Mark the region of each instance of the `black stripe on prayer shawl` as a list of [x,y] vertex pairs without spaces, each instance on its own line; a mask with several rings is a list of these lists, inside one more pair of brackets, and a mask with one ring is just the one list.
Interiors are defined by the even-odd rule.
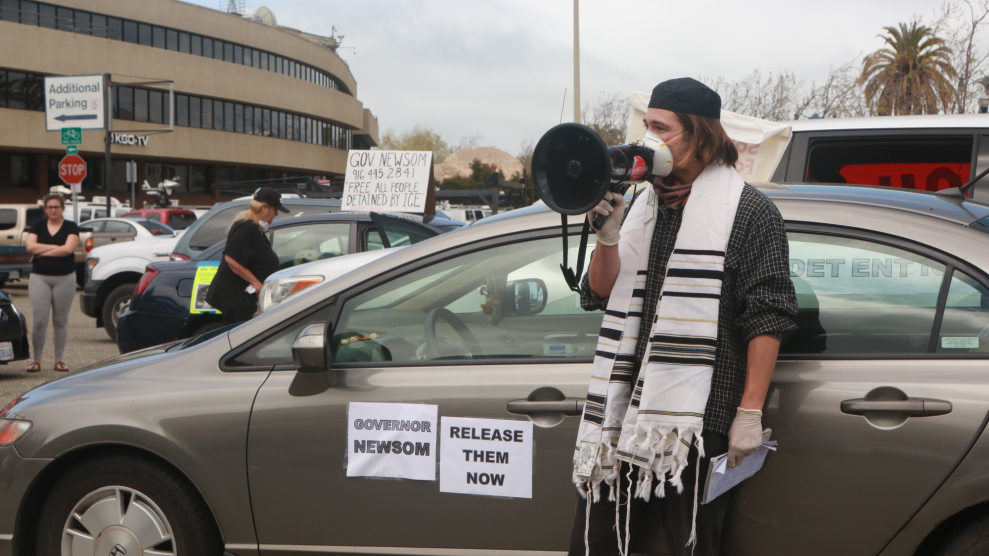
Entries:
[[605,351],[597,350],[594,355],[601,357],[609,359],[614,359],[616,356],[616,354],[607,352]]
[[647,275],[647,270],[638,270],[637,273],[637,275]]
[[600,330],[599,335],[606,338],[617,341],[621,339],[622,335],[622,331],[602,327]]
[[650,355],[648,359],[649,363],[660,363],[680,365],[688,365],[705,366],[709,367],[713,366],[714,358],[713,356],[709,358],[672,356],[666,355]]
[[680,268],[669,268],[667,274],[668,277],[696,278],[705,279],[723,280],[724,271],[712,270],[690,269]]
[[677,297],[698,298],[721,299],[720,294],[699,293],[693,292],[667,291],[662,293],[662,297]]
[[621,311],[609,310],[605,310],[605,315],[611,316],[623,319],[627,318],[626,317],[626,313],[620,312]]
[[725,251],[707,250],[676,249],[675,248],[674,254],[696,255],[707,256],[716,256],[725,257]]
[[644,314],[640,311],[636,312],[637,311],[632,311],[628,313],[628,317],[637,317],[641,319],[643,315]]
[[606,401],[606,397],[601,395],[592,394],[588,393],[587,396],[587,401],[594,403],[603,405]]
[[703,418],[704,414],[703,413],[687,412],[675,412],[656,410],[641,410],[640,413],[643,414],[658,415],[671,416],[694,417]]
[[717,342],[716,338],[679,335],[674,335],[656,334],[650,339],[653,344],[663,343],[674,344],[703,345],[709,346],[713,348],[717,346]]
[[633,289],[632,294],[632,298],[637,298],[644,299],[645,295],[645,290],[643,289]]

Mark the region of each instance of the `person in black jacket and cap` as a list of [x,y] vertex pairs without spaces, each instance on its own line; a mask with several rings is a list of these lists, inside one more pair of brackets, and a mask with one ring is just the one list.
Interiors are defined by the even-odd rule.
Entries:
[[257,190],[247,209],[239,214],[232,223],[229,231],[222,261],[206,295],[206,302],[222,313],[225,325],[251,320],[256,312],[259,292],[265,279],[278,270],[279,262],[265,233],[278,211],[289,212],[280,202],[281,194],[272,188],[265,187]]

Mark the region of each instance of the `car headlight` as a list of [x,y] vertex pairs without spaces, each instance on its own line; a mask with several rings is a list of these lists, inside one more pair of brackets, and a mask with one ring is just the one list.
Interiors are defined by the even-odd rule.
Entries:
[[321,276],[297,276],[278,279],[266,282],[263,286],[259,294],[259,314],[263,313],[292,295],[311,286],[322,282],[324,278]]
[[95,257],[89,257],[91,258],[87,258],[86,263],[87,268],[90,269],[94,268],[98,263],[99,262],[99,258]]
[[0,447],[10,445],[14,443],[23,436],[31,428],[32,423],[28,421],[20,420],[0,419]]

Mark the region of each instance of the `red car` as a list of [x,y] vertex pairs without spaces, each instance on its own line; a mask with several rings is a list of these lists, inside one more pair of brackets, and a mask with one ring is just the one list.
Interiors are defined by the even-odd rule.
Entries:
[[145,219],[162,223],[176,230],[181,230],[190,226],[197,218],[196,214],[190,210],[177,208],[148,208],[146,209],[137,209],[120,215],[121,218]]

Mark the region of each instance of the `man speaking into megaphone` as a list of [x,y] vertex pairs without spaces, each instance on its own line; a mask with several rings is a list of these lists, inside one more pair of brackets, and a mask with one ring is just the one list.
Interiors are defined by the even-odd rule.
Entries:
[[775,205],[734,171],[739,154],[720,123],[721,99],[716,92],[696,80],[685,78],[662,82],[653,89],[644,122],[647,131],[642,145],[652,150],[652,186],[634,197],[627,211],[621,194],[609,193],[586,217],[607,216],[595,230],[598,241],[580,291],[584,310],[606,310],[575,450],[574,480],[580,492],[570,540],[570,555],[629,554],[651,544],[661,529],[673,554],[717,555],[729,492],[702,506],[697,497],[711,457],[728,453],[728,466],[735,466],[762,444],[761,415],[783,333],[795,329],[796,297],[789,276],[787,240],[783,220]]

